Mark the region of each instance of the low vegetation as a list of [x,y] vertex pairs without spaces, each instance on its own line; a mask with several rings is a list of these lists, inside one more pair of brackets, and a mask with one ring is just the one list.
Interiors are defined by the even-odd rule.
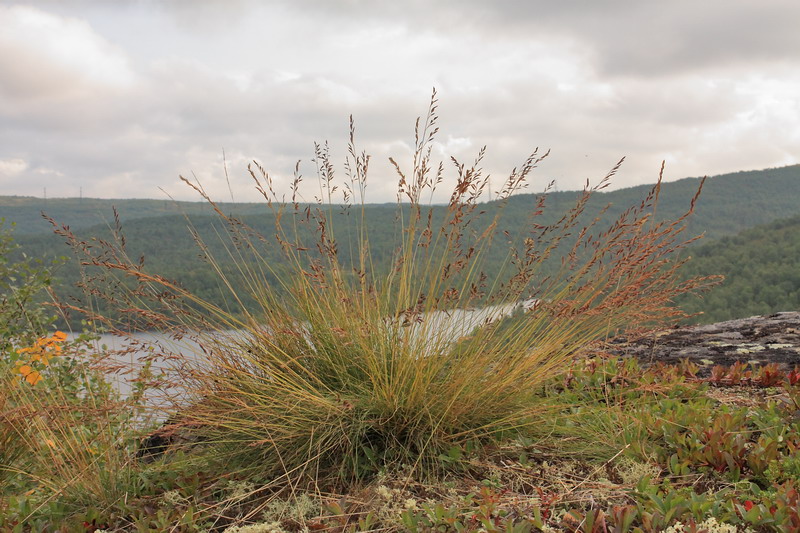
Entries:
[[[315,150],[321,198],[315,207],[277,196],[269,173],[254,164],[250,175],[273,215],[274,227],[268,234],[221,210],[196,183],[188,182],[218,214],[221,242],[212,247],[196,230],[192,233],[203,260],[216,274],[213,300],[155,272],[128,250],[119,220],[109,240],[82,240],[64,226],[56,231],[71,243],[83,266],[84,301],[60,301],[58,310],[83,313],[86,331],[158,330],[162,336],[142,346],[147,354],[125,364],[122,354],[98,345],[91,333],[70,337],[55,330],[34,296],[48,285],[47,270],[28,263],[5,264],[2,313],[13,318],[3,329],[0,464],[0,523],[10,531],[589,531],[734,531],[737,526],[785,532],[800,525],[797,509],[799,374],[769,367],[716,369],[709,379],[697,379],[695,366],[641,368],[635,360],[619,361],[597,354],[596,346],[616,333],[649,328],[684,316],[672,303],[677,296],[709,287],[714,278],[680,278],[678,252],[693,240],[683,234],[697,195],[675,221],[653,220],[661,183],[606,228],[581,217],[589,200],[617,171],[584,191],[567,211],[544,224],[545,195],[532,203],[520,241],[501,231],[501,210],[484,210],[478,202],[488,183],[480,167],[483,150],[471,165],[453,160],[454,184],[447,210],[437,211],[422,201],[445,180],[445,167],[431,158],[437,128],[435,94],[426,118],[417,122],[414,154],[408,170],[396,163],[400,199],[390,257],[376,257],[363,207],[370,158],[356,148],[352,125],[343,180],[338,181],[326,145]],[[536,151],[511,173],[496,200],[501,209],[547,155]],[[354,223],[333,215],[337,193]],[[123,396],[109,382],[121,375],[132,389]],[[468,320],[464,311],[479,308],[478,319]],[[2,257],[10,257],[11,240],[5,239]],[[488,263],[501,267],[487,276]]]

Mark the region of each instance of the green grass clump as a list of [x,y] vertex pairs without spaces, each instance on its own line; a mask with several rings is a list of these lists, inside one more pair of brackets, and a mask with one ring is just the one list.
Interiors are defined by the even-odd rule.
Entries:
[[[617,166],[596,187],[587,187],[574,206],[551,224],[538,224],[547,196],[539,197],[519,238],[504,233],[503,204],[527,183],[533,170],[546,156],[535,151],[508,177],[492,204],[481,204],[490,182],[481,169],[483,149],[471,165],[452,159],[454,185],[443,217],[425,202],[448,177],[443,164],[432,160],[437,124],[435,93],[425,119],[416,121],[414,153],[408,170],[392,159],[398,178],[395,253],[389,258],[373,257],[363,213],[370,157],[356,150],[352,123],[343,180],[338,182],[327,145],[317,147],[314,159],[321,189],[316,204],[302,204],[297,195],[302,177],[296,174],[290,202],[276,194],[271,176],[256,163],[251,168],[251,175],[276,221],[273,234],[261,234],[219,209],[198,184],[184,180],[210,202],[219,216],[227,254],[214,256],[200,239],[201,258],[218,271],[220,289],[237,313],[213,304],[148,271],[142,262],[128,260],[121,234],[116,245],[75,243],[90,256],[83,261],[124,278],[116,286],[128,289],[105,297],[137,324],[195,338],[202,348],[200,360],[185,359],[177,373],[183,395],[176,425],[204,442],[204,449],[233,468],[276,483],[342,484],[372,476],[384,469],[406,465],[424,477],[441,473],[441,453],[525,432],[542,422],[542,385],[594,341],[630,327],[645,327],[681,314],[669,304],[674,296],[697,288],[701,281],[677,282],[674,273],[682,263],[674,255],[687,241],[681,237],[685,216],[674,222],[655,222],[651,217],[660,191],[658,184],[639,205],[624,212],[611,227],[602,229],[580,217],[592,193],[606,186]],[[535,308],[519,319],[498,326],[498,319],[525,300]],[[478,307],[487,309],[479,322],[470,323],[459,314]],[[501,262],[499,277],[488,279],[484,268],[488,261]],[[347,217],[335,216],[334,195],[340,194]],[[283,255],[280,265],[267,258],[277,246]],[[448,316],[458,327],[442,327]]]

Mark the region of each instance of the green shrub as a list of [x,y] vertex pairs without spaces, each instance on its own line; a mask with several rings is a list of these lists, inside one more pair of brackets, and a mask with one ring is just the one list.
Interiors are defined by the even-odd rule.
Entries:
[[[29,366],[16,365],[17,347],[31,343],[45,332],[52,318],[39,304],[42,292],[50,285],[50,273],[46,268],[29,258],[13,259],[18,247],[14,242],[12,234],[13,225],[7,226],[4,219],[0,219],[0,487],[8,487],[19,466],[19,462],[29,451],[26,439],[30,429],[25,425],[31,411],[25,406],[14,402],[14,392],[21,376],[32,381],[38,379],[38,372]],[[28,372],[27,377],[19,373],[20,369]]]
[[16,262],[11,259],[16,247],[9,231],[0,227],[0,393],[0,526],[30,527],[36,530],[51,530],[90,510],[107,514],[138,493],[133,444],[146,425],[143,406],[145,385],[142,379],[149,374],[147,365],[138,375],[140,382],[128,398],[122,398],[110,384],[95,342],[98,338],[89,332],[70,337],[62,331],[46,333],[56,312],[43,304],[51,275],[47,267],[25,258]]
[[25,256],[18,257],[18,246],[14,241],[12,233],[14,224],[8,225],[4,219],[0,219],[0,354],[7,356],[14,343],[30,343],[44,334],[54,319],[54,313],[48,311],[41,305],[43,292],[50,286],[51,278],[50,271],[41,262]]

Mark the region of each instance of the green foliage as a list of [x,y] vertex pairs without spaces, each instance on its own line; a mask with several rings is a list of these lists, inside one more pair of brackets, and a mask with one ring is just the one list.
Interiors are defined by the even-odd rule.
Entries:
[[[6,219],[19,225],[18,233],[27,246],[29,235],[45,235],[52,232],[52,225],[41,216],[42,211],[60,223],[98,235],[114,223],[114,208],[130,230],[130,237],[134,238],[140,232],[134,221],[143,222],[142,230],[160,230],[159,235],[182,235],[184,225],[175,212],[185,213],[195,220],[213,214],[206,202],[174,202],[170,200],[71,198],[42,198],[0,196],[0,207]],[[748,228],[769,223],[776,219],[793,216],[800,201],[800,164],[785,167],[733,173],[710,177],[705,183],[706,193],[699,201],[697,211],[690,222],[689,231],[693,233],[705,232],[708,239],[716,239],[735,234]],[[688,178],[663,184],[663,196],[658,213],[666,219],[680,216],[699,185],[699,178]],[[651,186],[644,185],[600,193],[588,208],[587,215],[594,217],[607,203],[613,206],[606,222],[613,220],[624,208],[637,202],[646,195]],[[218,203],[223,212],[252,220],[265,216],[263,203]],[[581,193],[576,191],[550,192],[553,214],[575,204]],[[378,227],[388,212],[389,221],[395,216],[391,205],[367,204],[367,217],[373,227]],[[509,213],[524,214],[535,201],[535,194],[517,194],[509,206]]]
[[11,230],[15,226],[7,227],[4,219],[0,219],[0,354],[7,354],[14,343],[32,341],[46,331],[49,324],[53,322],[54,317],[41,306],[42,294],[51,284],[51,274],[41,261],[19,253],[19,245],[14,241]]
[[50,284],[50,273],[40,264],[24,256],[18,261],[11,260],[11,256],[18,248],[13,239],[11,228],[6,227],[4,219],[0,219],[0,486],[7,485],[14,476],[14,467],[28,450],[24,440],[31,434],[25,422],[29,414],[28,410],[16,404],[13,398],[13,391],[21,376],[15,364],[18,359],[16,347],[27,345],[43,334],[53,318],[39,305],[41,294]]
[[[183,451],[171,454],[154,465],[135,465],[137,481],[125,487],[129,498],[110,507],[99,499],[77,501],[62,497],[52,498],[45,492],[7,494],[0,501],[0,524],[9,529],[84,531],[88,526],[123,531],[152,531],[176,528],[183,530],[275,531],[301,529],[341,531],[468,531],[526,532],[549,528],[554,531],[655,533],[665,531],[731,531],[748,527],[761,531],[792,531],[798,528],[798,450],[800,427],[794,419],[796,408],[790,398],[800,398],[795,373],[781,373],[781,395],[774,391],[750,408],[726,407],[718,402],[719,387],[733,395],[740,393],[735,385],[716,384],[694,377],[689,366],[643,368],[631,361],[592,360],[577,366],[568,374],[551,380],[543,394],[563,409],[556,426],[576,429],[539,438],[519,438],[499,456],[489,448],[446,452],[446,463],[461,463],[456,477],[430,485],[399,477],[390,490],[382,479],[373,484],[357,486],[351,496],[296,492],[285,501],[275,498],[274,485],[237,480],[230,464],[189,461]],[[648,413],[656,415],[643,421],[645,428],[659,417],[664,424],[650,435],[655,450],[644,459],[623,443],[621,428],[636,424]],[[576,455],[575,435],[586,441],[607,440],[610,455],[614,449],[639,460]],[[737,477],[727,461],[722,469],[713,466],[714,459],[739,448],[735,435],[746,436],[748,447]],[[616,425],[587,425],[593,417],[601,417],[613,406],[617,406]],[[701,440],[714,437],[720,454],[711,455]],[[578,457],[587,464],[583,475],[568,465]],[[685,461],[686,469],[678,471],[669,464],[676,455]],[[704,417],[712,421],[706,429],[693,425]],[[544,475],[546,464],[553,461],[554,477]],[[749,460],[764,455],[768,468]],[[514,460],[521,448],[527,451],[524,459]],[[584,488],[591,491],[591,499],[579,495]],[[625,481],[610,482],[625,471]],[[641,478],[632,478],[637,463]]]
[[689,313],[704,312],[699,321],[709,323],[736,318],[800,309],[800,217],[796,216],[747,230],[735,236],[727,237],[694,248],[691,253],[693,258],[685,270],[685,276],[720,274],[725,276],[725,281],[706,295],[701,301],[682,297],[679,304]]
[[[207,215],[212,212],[208,205],[202,202],[180,202],[164,199],[160,200],[148,199],[117,199],[111,200],[92,198],[41,198],[13,196],[0,196],[0,208],[8,220],[18,224],[18,236],[40,235],[52,233],[53,228],[50,222],[41,216],[45,212],[49,217],[69,225],[74,229],[103,228],[114,224],[114,212],[115,208],[124,221],[147,218],[172,217],[178,212],[194,215]],[[241,214],[256,213],[263,211],[263,205],[259,203],[238,203],[234,204],[220,204],[225,211]]]
[[[570,444],[564,451],[577,450],[585,456],[584,440],[593,443],[596,454],[599,442],[605,445],[605,455],[598,453],[599,459],[611,461],[620,453],[648,464],[656,464],[663,477],[644,475],[631,493],[637,508],[628,508],[624,515],[631,520],[623,531],[662,531],[680,521],[686,528],[703,526],[704,520],[713,516],[719,523],[758,526],[767,531],[793,531],[796,515],[791,506],[796,499],[795,484],[799,476],[797,456],[800,434],[794,400],[799,394],[797,372],[781,372],[770,366],[748,370],[738,367],[721,370],[706,380],[697,380],[691,368],[663,367],[640,368],[634,361],[591,361],[567,375],[565,381],[554,383],[549,395],[564,409],[551,428],[542,428],[565,439],[580,434],[582,442]],[[752,392],[739,393],[733,387],[742,385],[750,387],[759,386],[772,390],[779,383],[783,394],[768,396],[755,407],[736,407],[735,403],[721,404],[710,395],[709,384],[730,388],[732,398],[739,394],[751,396]],[[614,518],[614,507],[593,510],[591,515],[580,509],[571,511],[567,522],[583,532],[577,525],[589,516],[613,527],[623,523]]]
[[468,494],[457,504],[446,507],[441,503],[426,504],[419,510],[406,510],[401,515],[402,524],[407,531],[414,533],[445,531],[469,532],[482,531],[496,533],[527,533],[544,526],[541,510],[536,504],[510,509],[501,508],[501,494],[484,486],[477,494],[473,493]]

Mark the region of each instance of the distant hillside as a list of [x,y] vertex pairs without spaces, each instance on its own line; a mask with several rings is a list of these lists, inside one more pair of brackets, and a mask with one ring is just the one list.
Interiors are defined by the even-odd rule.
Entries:
[[800,215],[746,230],[735,236],[727,237],[693,248],[690,252],[692,259],[686,266],[686,275],[700,275],[721,274],[726,276],[725,282],[711,291],[701,300],[686,298],[680,304],[688,311],[705,313],[696,321],[707,323],[784,311],[800,311]]
[[[780,168],[725,174],[708,178],[688,229],[690,233],[705,233],[706,239],[716,239],[726,235],[733,235],[744,229],[800,214],[800,164]],[[698,178],[688,178],[664,184],[657,213],[666,218],[675,218],[683,212],[697,188]],[[646,193],[650,186],[639,186],[611,192],[604,195],[604,199],[618,206],[630,206]]]
[[[698,258],[690,264],[690,271],[699,275],[724,274],[730,276],[728,282],[708,295],[704,301],[686,300],[683,304],[692,311],[706,311],[703,321],[714,321],[780,310],[798,309],[800,220],[795,218],[737,234],[758,224],[773,222],[777,218],[800,214],[800,165],[778,169],[724,175],[708,179],[686,237],[705,232],[706,238],[688,252]],[[41,199],[0,197],[0,215],[18,222],[16,235],[23,252],[33,257],[51,258],[71,254],[62,238],[55,236],[36,212],[42,206],[59,222],[68,224],[80,238],[112,238],[108,220],[113,222],[112,205],[117,205],[123,224],[128,253],[134,258],[144,256],[149,270],[177,280],[196,294],[220,303],[226,290],[220,290],[218,276],[202,261],[187,226],[191,224],[219,257],[225,257],[226,250],[218,236],[226,232],[206,204],[189,202],[174,203],[154,200],[48,200],[45,207]],[[396,205],[367,205],[366,217],[370,235],[371,250],[377,266],[387,267],[397,241]],[[587,208],[583,221],[590,221],[608,204],[612,204],[602,221],[606,225],[623,210],[641,202],[651,186],[640,186],[597,195]],[[698,185],[698,179],[691,178],[664,184],[657,213],[659,218],[674,218],[686,211]],[[535,203],[535,194],[514,196],[507,206],[499,230],[508,232],[517,241],[525,236],[522,231]],[[258,204],[222,204],[223,211],[236,213],[267,237],[267,242],[274,242],[274,221],[265,206]],[[549,195],[546,212],[537,221],[548,223],[573,205],[578,193],[560,192]],[[70,287],[79,277],[76,262],[70,261],[56,271],[60,293],[78,295]],[[348,234],[354,228],[353,217],[339,214],[333,220],[342,255],[349,255]],[[485,266],[489,275],[498,270],[508,251],[507,238],[498,238]],[[275,246],[263,252],[271,264],[279,264],[280,257]],[[229,260],[225,266],[234,279],[237,275],[233,262]],[[471,229],[482,232],[483,225],[479,220]],[[442,217],[443,208],[437,208],[434,218]],[[493,204],[487,204],[485,210],[492,212]],[[238,301],[224,304],[238,307]],[[187,212],[188,218],[175,212]],[[711,239],[728,236],[718,241]]]
[[[800,164],[781,168],[742,172],[717,176],[708,179],[690,228],[695,233],[704,232],[709,239],[737,233],[744,229],[800,213]],[[51,232],[51,226],[40,217],[42,211],[61,223],[75,229],[106,225],[113,219],[112,206],[116,206],[122,221],[187,213],[191,215],[210,214],[210,210],[204,202],[174,202],[167,200],[153,200],[133,199],[129,200],[75,199],[48,199],[0,196],[0,216],[17,223],[16,235],[42,234]],[[684,211],[697,187],[698,178],[688,178],[664,184],[658,212],[664,217],[673,218]],[[592,207],[596,210],[607,203],[613,204],[615,213],[640,201],[651,185],[634,187],[598,194]],[[548,214],[551,218],[574,202],[579,192],[566,191],[550,194]],[[242,215],[264,213],[266,207],[257,203],[224,203],[220,205],[225,212]],[[508,211],[527,212],[537,195],[525,194],[513,197]],[[388,207],[384,204],[369,206],[381,212]]]
[[[204,202],[174,202],[170,200],[136,199],[56,198],[49,199],[15,196],[0,196],[0,216],[11,222],[16,222],[15,234],[19,235],[52,233],[52,226],[42,216],[43,212],[62,224],[66,224],[74,229],[105,225],[113,222],[113,208],[116,207],[121,219],[128,220],[174,215],[178,213],[197,214],[212,214],[211,208]],[[256,203],[246,203],[228,204],[220,204],[227,212],[232,211],[239,213],[256,213],[264,210],[264,205]]]

